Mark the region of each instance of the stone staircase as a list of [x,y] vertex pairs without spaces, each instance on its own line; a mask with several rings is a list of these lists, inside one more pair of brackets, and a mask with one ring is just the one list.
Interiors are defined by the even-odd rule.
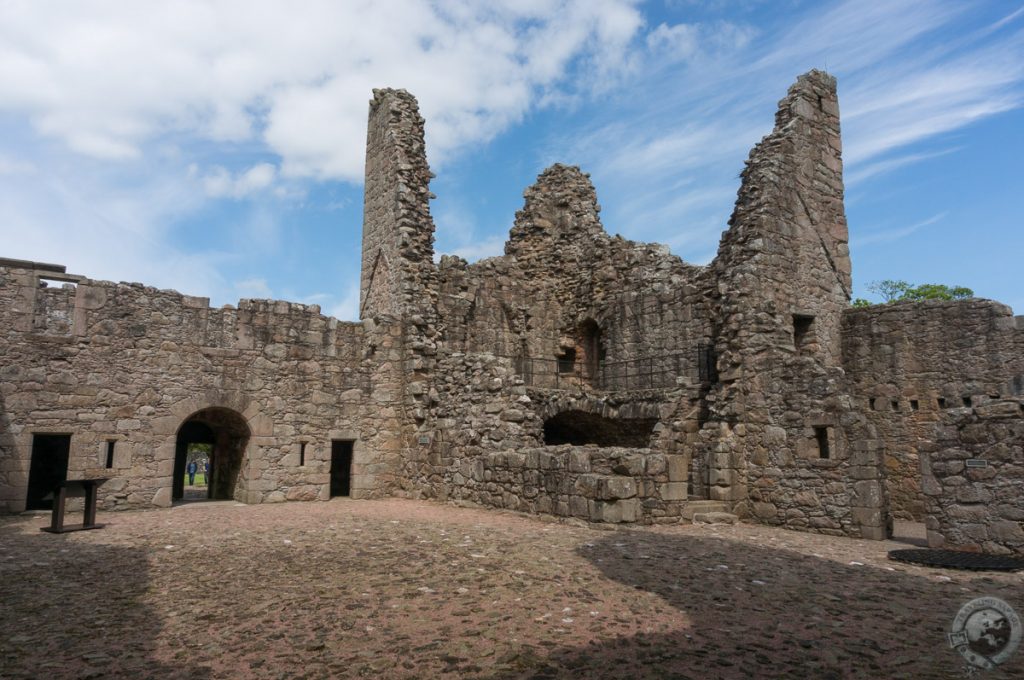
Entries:
[[739,520],[738,516],[729,512],[729,504],[723,501],[701,500],[688,500],[681,511],[682,521],[697,524],[702,523],[713,524],[736,524]]

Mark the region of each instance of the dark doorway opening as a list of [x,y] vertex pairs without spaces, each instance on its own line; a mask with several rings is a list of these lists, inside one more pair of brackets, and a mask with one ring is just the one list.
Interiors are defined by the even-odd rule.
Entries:
[[[210,408],[197,412],[187,419],[178,430],[172,488],[172,500],[228,500],[235,497],[244,455],[250,434],[247,422],[239,413],[226,408]],[[206,484],[205,491],[189,488],[186,494],[187,465],[190,447],[194,445],[201,445],[209,451],[209,476],[204,475],[205,469],[201,468],[197,471]]]
[[631,418],[613,419],[594,414],[576,410],[570,410],[559,413],[544,422],[544,441],[546,445],[558,445],[565,444],[580,445],[595,444],[602,447],[613,446],[633,448],[649,448],[652,433],[657,422],[657,418]]
[[347,497],[351,495],[351,472],[353,452],[353,441],[347,440],[333,440],[331,447],[330,497]]
[[33,438],[27,496],[26,510],[48,510],[53,508],[53,499],[44,500],[44,497],[53,492],[56,487],[67,479],[71,435],[53,434],[34,434]]

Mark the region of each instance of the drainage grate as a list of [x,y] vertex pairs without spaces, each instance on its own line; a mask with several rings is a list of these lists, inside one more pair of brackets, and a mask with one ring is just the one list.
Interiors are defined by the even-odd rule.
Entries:
[[1002,571],[1016,571],[1024,569],[1024,559],[1012,557],[960,551],[929,549],[902,549],[888,552],[888,557],[893,560],[933,567],[969,570]]

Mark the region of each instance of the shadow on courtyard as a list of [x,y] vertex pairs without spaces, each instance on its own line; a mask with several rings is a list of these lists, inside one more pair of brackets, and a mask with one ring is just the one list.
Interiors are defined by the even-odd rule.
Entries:
[[141,549],[100,544],[79,534],[52,535],[37,530],[42,523],[33,517],[0,521],[0,678],[209,678],[209,669],[189,664],[188,649],[182,649],[181,662],[170,665],[154,660],[154,651],[162,629],[161,620],[145,601],[150,584],[148,559]]
[[[521,670],[499,676],[505,678],[791,678],[966,678],[966,665],[945,639],[958,609],[973,598],[988,594],[1002,598],[1021,612],[1024,608],[1024,584],[1008,584],[975,573],[963,584],[964,572],[955,572],[958,583],[908,573],[895,563],[896,572],[873,566],[845,564],[784,550],[718,538],[662,535],[625,530],[587,544],[578,552],[612,580],[658,596],[688,615],[690,627],[667,634],[641,634],[597,640],[581,647],[564,647],[542,652],[528,648],[513,666]],[[1024,678],[1023,648],[1002,667],[984,674],[986,678]]]

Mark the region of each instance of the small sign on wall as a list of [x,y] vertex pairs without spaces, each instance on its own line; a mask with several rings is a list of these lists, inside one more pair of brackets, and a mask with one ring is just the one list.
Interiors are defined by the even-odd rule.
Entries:
[[418,444],[423,445],[428,445],[431,443],[431,439],[429,435],[418,435]]
[[968,459],[964,462],[967,468],[983,468],[988,466],[988,462],[983,459]]

